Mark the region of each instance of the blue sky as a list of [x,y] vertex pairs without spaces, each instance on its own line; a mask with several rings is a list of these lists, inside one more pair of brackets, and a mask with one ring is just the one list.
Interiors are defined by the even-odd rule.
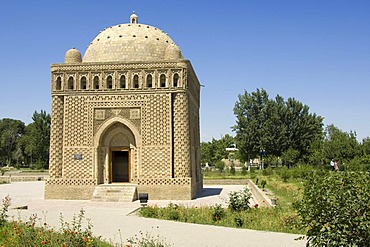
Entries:
[[27,1],[14,0],[0,2],[0,118],[8,118],[19,119],[28,124],[34,111],[45,110],[50,113],[50,64],[63,62],[65,52],[75,46],[83,55],[88,45],[105,27],[127,22],[133,10],[139,17],[139,22],[155,26],[165,31],[181,49],[184,57],[190,60],[203,87],[201,93],[201,141],[209,141],[213,137],[217,139],[226,134],[233,134],[231,128],[235,123],[233,108],[238,96],[246,90],[250,92],[263,87],[272,98],[278,94],[285,98],[293,97],[310,107],[310,111],[324,117],[324,125],[333,124],[344,131],[356,131],[359,141],[370,135],[370,1],[350,0],[301,0],[258,0],[166,1],[160,0],[122,1],[72,0],[54,1],[47,0]]

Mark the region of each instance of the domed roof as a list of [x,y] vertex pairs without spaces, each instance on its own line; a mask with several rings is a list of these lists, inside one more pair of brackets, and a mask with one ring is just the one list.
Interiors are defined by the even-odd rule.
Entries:
[[180,50],[169,36],[161,30],[152,26],[144,24],[139,24],[137,15],[135,13],[130,16],[130,23],[112,26],[102,31],[90,44],[84,55],[83,62],[125,62],[152,61],[178,59],[183,59]]
[[65,63],[81,63],[82,61],[81,53],[76,49],[75,48],[71,48],[73,49],[68,50],[65,55]]

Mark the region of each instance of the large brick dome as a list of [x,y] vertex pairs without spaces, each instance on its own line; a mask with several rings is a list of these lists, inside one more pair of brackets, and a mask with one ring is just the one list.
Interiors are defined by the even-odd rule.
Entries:
[[183,58],[180,50],[169,36],[161,30],[152,26],[138,23],[138,19],[135,13],[130,16],[130,23],[112,26],[102,31],[90,44],[84,55],[83,62],[126,62],[149,61],[180,59]]

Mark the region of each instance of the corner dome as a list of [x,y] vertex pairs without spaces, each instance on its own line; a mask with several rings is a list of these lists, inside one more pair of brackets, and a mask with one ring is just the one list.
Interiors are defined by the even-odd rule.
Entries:
[[73,49],[68,50],[65,55],[65,63],[81,63],[82,61],[81,53],[76,49],[75,48],[71,48]]
[[146,24],[139,24],[137,15],[135,13],[130,16],[130,23],[112,26],[103,30],[90,44],[84,55],[83,62],[136,62],[141,61],[145,62],[150,61],[155,61],[171,59],[182,59],[181,51],[170,37],[160,29]]

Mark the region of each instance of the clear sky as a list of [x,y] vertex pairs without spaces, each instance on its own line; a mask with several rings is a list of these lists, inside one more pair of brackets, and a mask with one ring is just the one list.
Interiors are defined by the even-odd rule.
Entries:
[[182,50],[183,56],[191,61],[201,83],[206,86],[201,88],[201,141],[207,141],[225,134],[233,134],[231,128],[235,123],[233,108],[239,93],[254,91],[258,88],[264,88],[272,98],[278,94],[286,99],[292,97],[309,106],[311,112],[324,117],[324,125],[333,124],[344,131],[356,131],[359,141],[370,135],[370,1],[352,0],[228,0],[197,1],[131,0],[70,0],[56,1],[46,0],[28,1],[13,0],[0,2],[0,118],[18,119],[28,124],[34,111],[46,110],[51,113],[50,80],[50,64],[63,62],[65,52],[75,46],[83,55],[89,43],[106,27],[128,22],[132,11],[136,11],[140,22],[158,27],[166,32]]

